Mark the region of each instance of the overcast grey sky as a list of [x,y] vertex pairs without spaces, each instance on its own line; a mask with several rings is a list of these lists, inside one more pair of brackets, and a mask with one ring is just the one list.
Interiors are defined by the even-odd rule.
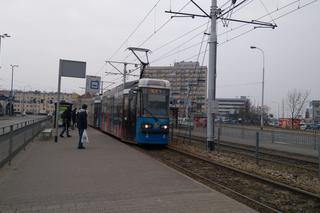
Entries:
[[[151,65],[161,65],[166,66],[182,60],[189,61],[196,60],[208,19],[204,18],[178,18],[170,19],[170,15],[163,11],[168,10],[178,11],[186,5],[182,12],[202,13],[188,0],[140,0],[136,1],[124,0],[116,1],[80,0],[56,1],[42,0],[12,0],[0,2],[0,34],[6,33],[11,34],[11,38],[2,39],[0,58],[0,89],[10,89],[11,77],[11,71],[10,64],[18,64],[19,68],[14,69],[14,89],[57,91],[58,63],[60,58],[87,62],[87,74],[102,76],[103,80],[120,82],[119,76],[106,76],[105,71],[114,71],[111,66],[104,63],[107,59],[131,62],[136,62],[134,57],[126,51],[127,47],[132,46],[148,48],[153,51],[150,57]],[[310,99],[320,99],[319,85],[320,73],[320,41],[320,4],[318,0],[306,7],[302,7],[313,0],[248,0],[244,7],[234,11],[232,18],[247,20],[257,19],[269,13],[262,21],[274,22],[279,26],[275,29],[258,29],[245,33],[253,28],[251,24],[240,28],[240,23],[232,23],[226,28],[219,23],[218,30],[219,38],[217,74],[217,97],[230,97],[249,96],[254,104],[261,104],[262,57],[260,51],[249,49],[252,44],[264,50],[266,59],[265,98],[265,103],[271,107],[273,111],[277,113],[277,106],[286,96],[289,89],[311,90]],[[62,82],[62,91],[82,93],[85,85],[85,80],[64,78]],[[211,0],[195,0],[199,5],[209,13]],[[223,6],[226,1],[218,1],[218,5],[225,9],[229,4]],[[200,54],[200,64],[204,55]],[[203,62],[207,66],[207,56]],[[166,43],[181,37],[170,44]],[[292,2],[290,7],[282,8]],[[140,27],[134,31],[141,21]],[[192,30],[192,32],[182,37],[186,33]],[[272,13],[277,8],[278,12]],[[202,51],[206,48],[204,44]]]

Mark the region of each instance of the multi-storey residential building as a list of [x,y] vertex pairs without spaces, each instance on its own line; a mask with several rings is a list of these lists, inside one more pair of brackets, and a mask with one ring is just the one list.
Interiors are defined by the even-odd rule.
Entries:
[[[14,105],[14,111],[17,113],[21,113],[23,112],[35,114],[46,114],[54,112],[55,107],[54,103],[56,102],[57,98],[57,93],[50,92],[30,91],[15,91],[13,103]],[[61,93],[60,96],[60,100],[63,101],[71,103],[75,103],[77,100],[79,95],[75,93],[69,94],[71,93]]]
[[313,121],[313,122],[318,123],[320,123],[320,100],[312,100],[310,103],[311,110],[310,115],[311,113],[311,117]]
[[169,80],[171,84],[171,104],[179,109],[179,116],[182,117],[186,116],[187,112],[200,113],[204,113],[206,108],[205,104],[206,94],[206,82],[207,66],[199,66],[199,62],[185,62],[183,61],[181,62],[174,63],[174,66],[150,66],[145,69],[144,73],[144,77],[149,78],[157,78],[162,79]]

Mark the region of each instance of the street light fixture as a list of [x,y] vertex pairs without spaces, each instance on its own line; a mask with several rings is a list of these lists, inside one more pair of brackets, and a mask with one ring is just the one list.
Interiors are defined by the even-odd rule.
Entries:
[[259,50],[262,54],[263,59],[262,76],[262,96],[261,113],[261,121],[260,125],[262,131],[263,130],[264,122],[263,118],[264,114],[264,83],[265,67],[265,56],[264,52],[261,48],[254,46],[250,46],[251,49],[255,49]]
[[[1,39],[3,38],[7,38],[12,37],[6,33],[1,35],[0,36],[0,54],[1,52]],[[1,69],[1,65],[0,67]]]
[[10,109],[10,116],[14,115],[13,114],[13,110],[12,112],[13,108],[12,104],[13,96],[13,77],[14,69],[15,67],[19,67],[19,65],[12,65],[11,63],[10,67],[11,65],[12,73],[11,85],[10,100],[10,107],[9,105]]

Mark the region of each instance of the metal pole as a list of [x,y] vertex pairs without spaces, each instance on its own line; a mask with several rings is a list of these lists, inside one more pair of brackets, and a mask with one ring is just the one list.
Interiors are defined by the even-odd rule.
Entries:
[[60,100],[61,84],[61,70],[62,68],[61,63],[62,65],[62,60],[60,59],[59,69],[58,80],[58,92],[57,96],[56,113],[55,120],[56,126],[55,133],[54,142],[58,142],[58,135],[59,125],[58,121],[59,115],[59,106]]
[[15,66],[11,65],[12,71],[11,85],[10,96],[10,110],[9,108],[10,112],[10,116],[12,116],[12,106],[13,92],[13,77],[14,67]]
[[18,65],[11,65],[13,64],[10,65],[12,70],[11,86],[10,98],[10,100],[9,104],[10,102],[9,115],[12,116],[13,114],[12,109],[13,109],[12,105],[13,95],[13,79],[14,67],[18,67]]
[[261,51],[263,59],[262,76],[262,95],[261,99],[262,97],[261,106],[261,111],[260,126],[261,130],[263,130],[264,122],[264,117],[263,119],[264,113],[264,87],[265,65],[265,57],[264,52],[261,48],[254,46],[249,47],[252,49],[256,49],[260,51]]
[[262,84],[262,104],[261,108],[262,106],[261,111],[261,130],[263,130],[264,122],[264,87],[265,71],[265,60],[264,51],[262,49],[258,48],[260,50],[261,50],[263,57],[263,69]]
[[[0,35],[0,56],[1,56],[1,40],[2,38],[9,38],[9,37],[12,37],[6,33],[5,34]],[[1,66],[0,66],[1,69]],[[1,63],[0,64],[1,65]],[[0,61],[1,62],[1,61]]]
[[209,59],[207,79],[207,89],[208,87],[207,94],[208,105],[207,112],[207,144],[209,151],[213,150],[215,149],[214,144],[214,123],[215,113],[213,110],[213,108],[216,96],[216,70],[217,48],[217,34],[216,23],[217,13],[216,15],[217,9],[217,0],[212,0],[211,13],[211,31],[209,43]]
[[259,165],[259,144],[260,136],[259,132],[256,132],[256,148],[255,152],[256,160],[256,164]]
[[127,68],[126,70],[127,64],[128,63],[124,63],[124,67],[123,76],[123,81],[125,87],[126,80]]

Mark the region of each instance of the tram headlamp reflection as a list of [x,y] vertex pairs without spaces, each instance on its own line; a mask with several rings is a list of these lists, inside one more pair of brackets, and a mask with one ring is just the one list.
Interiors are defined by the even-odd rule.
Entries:
[[150,124],[142,124],[142,129],[151,129],[152,127],[152,125]]
[[168,129],[168,125],[161,125],[160,128],[166,130]]

